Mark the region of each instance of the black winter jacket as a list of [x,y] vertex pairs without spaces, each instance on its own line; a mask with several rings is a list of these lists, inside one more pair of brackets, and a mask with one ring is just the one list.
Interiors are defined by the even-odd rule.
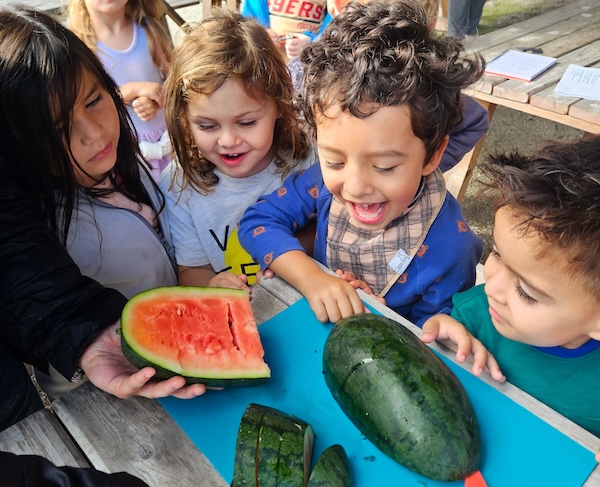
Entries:
[[[0,155],[0,340],[23,361],[32,364],[40,370],[47,370],[49,362],[65,377],[70,378],[78,367],[78,362],[84,350],[102,330],[118,320],[127,299],[117,291],[105,288],[95,281],[82,275],[57,237],[36,211],[34,206],[11,176],[9,162]],[[0,360],[9,359],[0,355]]]

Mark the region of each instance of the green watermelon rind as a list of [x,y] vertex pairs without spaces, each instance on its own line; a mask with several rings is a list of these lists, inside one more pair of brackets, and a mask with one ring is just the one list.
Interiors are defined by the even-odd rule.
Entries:
[[257,467],[256,463],[258,443],[258,430],[262,422],[263,417],[266,411],[265,407],[255,404],[249,404],[244,412],[238,428],[238,432],[236,440],[236,445],[233,476],[231,487],[253,487],[257,485]]
[[243,387],[251,387],[263,385],[271,378],[267,365],[264,370],[257,371],[253,375],[250,370],[238,371],[228,371],[219,373],[211,371],[198,375],[186,375],[176,366],[147,351],[135,350],[129,342],[135,342],[134,338],[129,335],[129,329],[127,325],[130,310],[141,301],[150,300],[167,296],[174,296],[186,298],[198,296],[199,291],[203,297],[220,297],[232,300],[238,299],[247,300],[248,296],[246,291],[237,289],[210,287],[180,286],[170,286],[151,289],[140,293],[132,297],[126,304],[122,311],[121,318],[121,327],[119,331],[121,338],[121,348],[126,359],[134,366],[139,369],[150,366],[156,370],[155,380],[166,380],[175,376],[183,376],[187,384],[203,384],[209,387],[220,388]]
[[121,335],[121,348],[126,359],[135,367],[139,369],[146,367],[151,367],[155,369],[156,373],[153,379],[160,380],[166,380],[172,377],[181,376],[186,380],[186,384],[203,384],[209,387],[219,388],[250,387],[258,386],[268,382],[271,377],[257,376],[253,377],[249,376],[243,377],[196,377],[179,374],[158,364],[158,360],[148,360],[132,349],[126,340]]
[[344,448],[340,444],[335,444],[324,450],[317,460],[308,480],[307,487],[352,487],[353,483],[352,478],[349,460]]
[[441,359],[409,330],[394,320],[375,314],[359,314],[341,320],[335,325],[326,341],[323,356],[323,370],[326,384],[343,411],[361,432],[385,454],[408,469],[433,480],[452,481],[463,479],[479,469],[482,446],[477,418],[467,393],[457,377]]
[[257,404],[250,404],[244,413],[238,430],[232,487],[260,485],[278,487],[305,487],[310,469],[314,436],[312,426],[301,419],[274,408]]

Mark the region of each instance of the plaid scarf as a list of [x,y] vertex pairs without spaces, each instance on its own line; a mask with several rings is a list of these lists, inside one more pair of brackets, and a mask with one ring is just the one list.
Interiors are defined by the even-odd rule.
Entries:
[[[364,280],[377,295],[385,289],[383,296],[408,265],[421,246],[445,199],[446,191],[444,180],[441,172],[438,169],[421,181],[420,189],[405,213],[391,222],[385,229],[374,231],[366,230],[351,223],[349,211],[334,197],[331,204],[328,225],[327,249],[326,254],[328,267],[333,270],[341,269],[346,272],[350,271],[359,279]],[[389,264],[394,262],[400,254],[404,262],[400,269],[396,264],[393,269]]]

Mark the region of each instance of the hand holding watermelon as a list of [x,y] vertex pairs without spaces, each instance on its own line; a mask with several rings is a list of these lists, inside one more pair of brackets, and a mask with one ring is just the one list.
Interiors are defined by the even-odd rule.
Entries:
[[169,396],[174,396],[182,399],[195,397],[203,394],[206,390],[205,386],[201,384],[186,385],[185,378],[178,376],[162,381],[151,381],[157,371],[150,366],[139,370],[132,366],[123,355],[121,347],[121,339],[117,331],[119,324],[118,322],[108,328],[91,343],[81,357],[80,365],[90,381],[97,387],[120,398],[127,398],[135,395],[150,398],[157,398]]

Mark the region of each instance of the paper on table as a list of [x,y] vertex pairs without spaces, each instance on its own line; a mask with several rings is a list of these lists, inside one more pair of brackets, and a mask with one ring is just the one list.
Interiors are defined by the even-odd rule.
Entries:
[[485,69],[486,73],[524,81],[530,81],[557,62],[555,58],[513,50],[509,50],[488,63]]
[[600,100],[600,69],[596,68],[589,68],[571,64],[568,67],[554,91],[560,95],[596,100]]

